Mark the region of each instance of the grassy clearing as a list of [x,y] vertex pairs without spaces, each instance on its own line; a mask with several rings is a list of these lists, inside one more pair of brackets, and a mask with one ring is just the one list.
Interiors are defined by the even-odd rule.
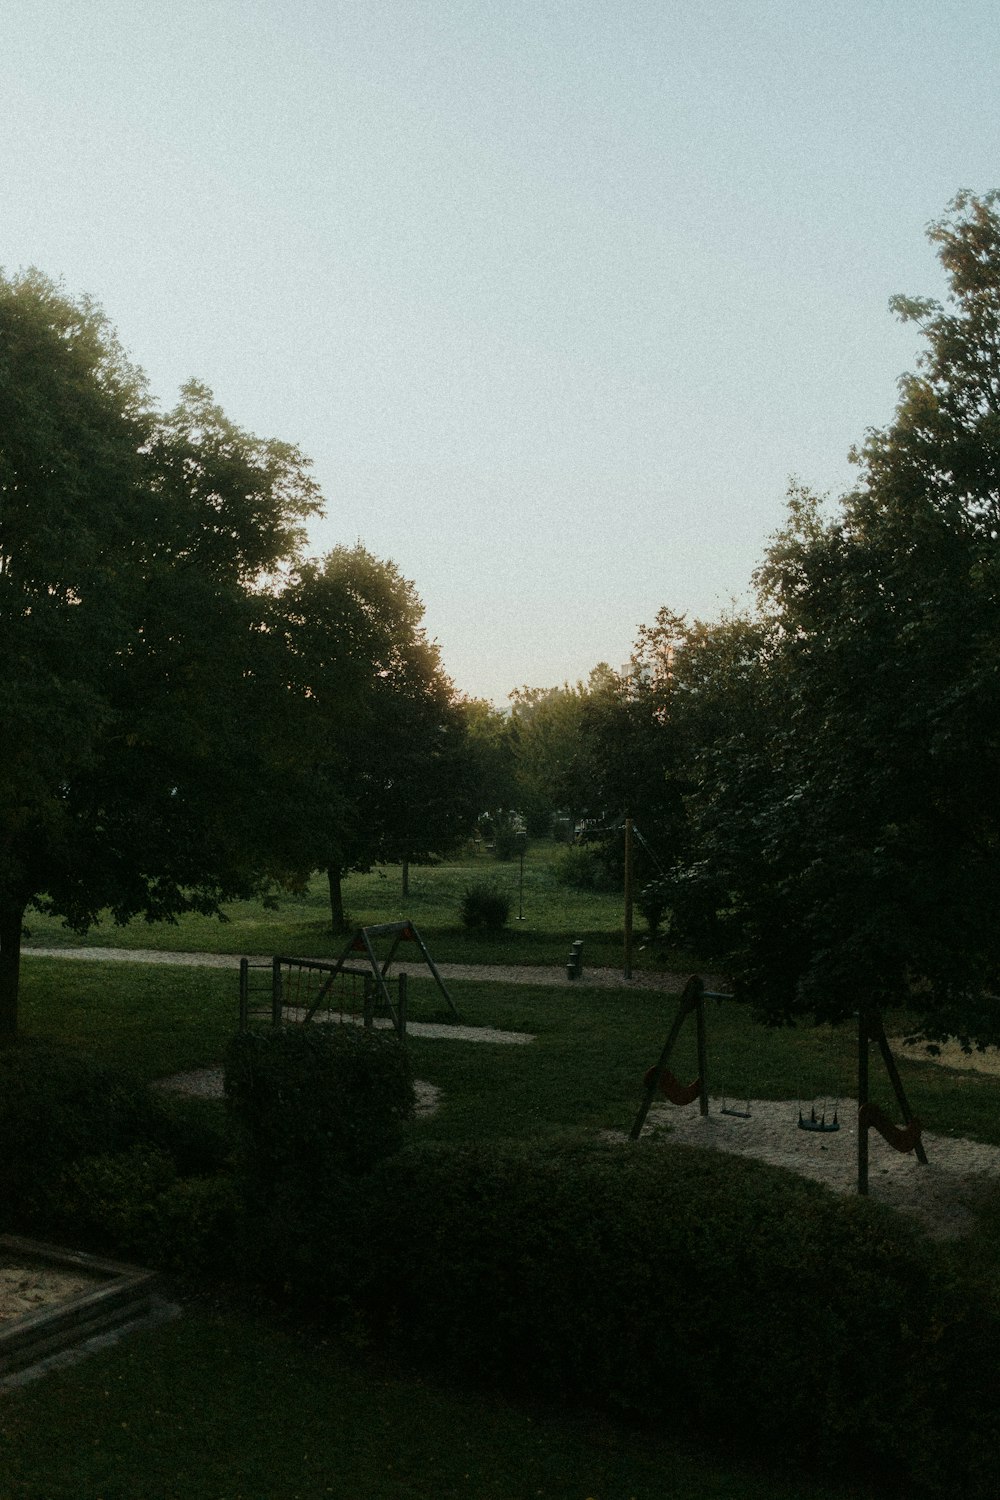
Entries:
[[[179,1322],[128,1341],[101,1356],[0,1399],[0,1496],[52,1500],[161,1494],[236,1500],[281,1496],[490,1497],[552,1496],[617,1500],[696,1493],[707,1497],[860,1500],[872,1491],[750,1470],[670,1441],[550,1410],[528,1409],[372,1365],[362,1351],[338,1349],[254,1315],[196,1307]],[[411,1038],[414,1072],[442,1088],[443,1108],[412,1127],[417,1135],[451,1141],[510,1137],[567,1142],[606,1127],[628,1128],[640,1098],[642,1073],[659,1052],[677,1000],[648,991],[462,983],[452,990],[464,1022],[532,1032],[536,1041],[521,1047]],[[133,1065],[147,1078],[218,1062],[237,1019],[237,976],[227,971],[27,957],[24,967],[24,1031],[60,1039]],[[854,1037],[846,1030],[765,1031],[739,1007],[723,1004],[708,1012],[712,1088],[732,1095],[792,1099],[824,1093],[846,1097],[854,1090]],[[930,1129],[1000,1144],[1000,1080],[904,1059],[902,1069],[913,1104]],[[410,991],[413,1018],[436,1016],[440,1000],[430,981],[414,981]],[[674,1059],[679,1077],[695,1076],[693,1027],[683,1035]],[[995,1261],[995,1225],[987,1225],[973,1252]]]
[[[563,846],[537,840],[530,845],[524,866],[523,921],[519,921],[519,863],[502,863],[483,853],[435,865],[411,867],[409,895],[403,897],[400,866],[380,867],[367,874],[351,874],[343,885],[350,922],[362,925],[411,919],[416,923],[438,962],[565,964],[571,941],[584,938],[586,962],[592,965],[621,965],[623,957],[623,905],[620,893],[575,891],[559,883],[558,862]],[[304,892],[283,896],[275,910],[266,910],[258,903],[232,903],[225,922],[189,915],[174,924],[148,924],[138,919],[120,928],[107,920],[82,939],[54,918],[28,913],[29,947],[92,946],[241,954],[286,953],[323,959],[339,952],[343,942],[331,935],[327,884],[324,876],[315,875]],[[507,928],[496,934],[467,932],[460,924],[459,907],[464,887],[479,880],[492,881],[511,898],[511,916]],[[658,952],[642,947],[644,926],[636,916],[635,968],[660,966]]]
[[[657,1058],[675,1011],[676,999],[653,991],[453,982],[449,988],[465,1023],[533,1033],[537,1040],[525,1048],[410,1037],[410,1048],[416,1075],[440,1086],[447,1102],[441,1112],[417,1128],[443,1139],[529,1138],[541,1132],[582,1132],[623,1126],[637,1109],[643,1072]],[[22,1021],[25,1033],[63,1041],[135,1067],[145,1079],[218,1063],[237,1023],[237,974],[227,970],[28,957],[24,961]],[[820,1096],[851,1098],[856,1086],[855,1039],[849,1028],[805,1027],[773,1031],[756,1025],[743,1008],[725,1003],[708,1008],[710,1087],[729,1096],[795,1100]],[[1000,1078],[948,1070],[918,1058],[902,1057],[899,1062],[911,1103],[929,1131],[1000,1144]],[[430,980],[412,980],[409,1011],[413,1020],[440,1018],[440,996]],[[694,1031],[687,1025],[671,1063],[680,1078],[695,1077]],[[873,1096],[889,1109],[893,1101],[879,1067],[872,1066]]]
[[[383,1370],[265,1323],[194,1308],[182,1320],[141,1335],[37,1385],[0,1396],[0,1491],[6,1500],[122,1500],[158,1496],[205,1500],[312,1500],[330,1496],[343,1500],[515,1500],[523,1498],[618,1500],[697,1495],[705,1500],[799,1500],[803,1492],[796,1480],[747,1470],[735,1474],[716,1456],[594,1419],[523,1407]],[[809,1483],[813,1500],[870,1500],[871,1490]]]

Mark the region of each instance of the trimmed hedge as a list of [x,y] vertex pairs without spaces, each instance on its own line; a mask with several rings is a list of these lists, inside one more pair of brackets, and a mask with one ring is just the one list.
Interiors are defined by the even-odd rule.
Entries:
[[369,1181],[365,1250],[354,1270],[371,1324],[398,1347],[466,1377],[573,1398],[654,1419],[694,1425],[715,1442],[735,1442],[809,1463],[861,1459],[901,1474],[930,1494],[954,1486],[967,1496],[993,1495],[1000,1422],[1000,1320],[952,1272],[949,1261],[892,1214],[862,1200],[837,1198],[818,1186],[773,1168],[691,1148],[579,1151],[554,1157],[515,1145],[485,1149],[417,1148],[384,1163]]
[[41,1215],[69,1166],[85,1156],[122,1150],[145,1136],[151,1114],[147,1087],[133,1075],[73,1049],[50,1043],[21,1040],[0,1050],[0,1201],[4,1222],[32,1222]]
[[356,1180],[402,1144],[405,1123],[414,1111],[414,1094],[406,1048],[392,1035],[353,1027],[302,1025],[237,1034],[226,1056],[225,1086],[228,1105],[242,1132],[242,1185],[251,1232],[242,1250],[245,1272],[289,1300],[345,1305],[352,1289],[338,1269],[346,1247],[366,1238],[364,1227],[348,1228],[349,1209],[357,1197]]
[[406,1049],[394,1036],[381,1031],[369,1032],[355,1026],[297,1025],[238,1033],[230,1042],[225,1061],[225,1095],[230,1111],[244,1132],[247,1165],[254,1179],[266,1186],[293,1176],[318,1182],[331,1173],[357,1175],[402,1145],[404,1124],[414,1113],[414,1092]]

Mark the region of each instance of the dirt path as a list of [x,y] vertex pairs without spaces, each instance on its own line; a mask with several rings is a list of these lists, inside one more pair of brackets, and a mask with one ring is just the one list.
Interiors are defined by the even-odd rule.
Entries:
[[[662,972],[641,972],[626,980],[619,969],[585,967],[579,980],[568,980],[564,966],[478,965],[440,963],[435,965],[444,979],[502,982],[568,988],[629,988],[648,989],[670,994],[681,993],[687,975]],[[78,947],[48,948],[26,946],[22,951],[25,957],[37,956],[60,959],[239,969],[240,955],[117,948]],[[413,977],[426,977],[428,972],[423,962],[406,959],[394,962],[394,972],[404,972]],[[270,956],[247,955],[253,964],[269,964]],[[708,988],[714,988],[717,982],[714,976],[704,976]]]

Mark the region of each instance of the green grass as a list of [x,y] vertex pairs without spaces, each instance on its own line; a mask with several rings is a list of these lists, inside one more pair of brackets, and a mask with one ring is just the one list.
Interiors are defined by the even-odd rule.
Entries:
[[[601,1500],[682,1496],[844,1500],[869,1492],[755,1471],[667,1440],[551,1410],[532,1410],[371,1365],[362,1353],[337,1349],[251,1314],[194,1307],[180,1322],[145,1334],[38,1384],[0,1397],[0,1498],[179,1496],[234,1500],[270,1496],[491,1497],[551,1496]],[[642,990],[457,983],[450,987],[464,1022],[532,1032],[533,1043],[517,1047],[411,1037],[414,1072],[442,1088],[442,1110],[412,1127],[416,1135],[455,1142],[508,1136],[534,1140],[571,1139],[604,1128],[628,1129],[640,1099],[642,1073],[658,1055],[676,1007],[676,998]],[[237,979],[234,971],[30,957],[24,960],[22,1019],[25,1033],[64,1040],[134,1066],[147,1078],[218,1062],[237,1021]],[[855,1088],[855,1042],[849,1029],[764,1030],[739,1006],[712,1004],[707,1014],[711,1088],[737,1098],[849,1097]],[[1000,1144],[1000,1080],[903,1057],[900,1067],[912,1102],[929,1130]],[[437,1017],[441,999],[429,980],[410,985],[412,1018]],[[997,1210],[990,1210],[972,1252],[987,1266],[995,1265]],[[695,1076],[694,1034],[689,1022],[673,1059],[678,1077]],[[789,1107],[789,1134],[796,1129],[794,1104]]]
[[[465,1023],[529,1032],[537,1038],[529,1047],[410,1038],[415,1073],[442,1088],[446,1103],[440,1114],[418,1128],[451,1140],[614,1129],[630,1122],[639,1104],[643,1071],[658,1057],[678,1000],[651,990],[593,989],[583,984],[555,987],[453,982],[448,987]],[[112,1060],[126,1061],[148,1079],[219,1062],[238,1021],[238,991],[236,971],[26,956],[23,965],[21,1022],[25,1033],[69,1042]],[[851,1028],[809,1027],[773,1030],[756,1025],[746,1010],[733,1004],[708,1005],[709,1089],[735,1099],[852,1098],[856,1087],[856,1047]],[[928,1130],[1000,1145],[1000,1077],[948,1070],[918,1056],[902,1056],[898,1061],[911,1104]],[[440,1019],[441,998],[431,980],[410,981],[411,1019]],[[671,1063],[676,1075],[685,1080],[697,1074],[692,1022],[682,1033]],[[872,1093],[885,1108],[893,1108],[891,1093],[873,1053]],[[795,1128],[795,1106],[789,1109],[790,1128]]]
[[0,1495],[5,1500],[315,1500],[527,1500],[527,1496],[559,1500],[660,1500],[697,1495],[702,1500],[834,1500],[874,1500],[874,1491],[782,1477],[745,1468],[736,1473],[716,1455],[608,1423],[469,1393],[373,1365],[259,1320],[195,1308],[173,1324],[130,1337],[114,1348],[32,1386],[0,1396]]
[[[411,919],[418,927],[436,961],[476,963],[566,964],[571,941],[583,938],[585,962],[591,965],[621,965],[623,960],[623,902],[621,893],[575,891],[559,883],[557,869],[561,847],[544,840],[531,843],[524,865],[523,920],[519,920],[519,863],[498,862],[485,853],[431,866],[410,866],[410,894],[402,896],[400,866],[380,867],[368,874],[353,874],[344,881],[344,897],[350,921],[357,926]],[[59,919],[28,912],[29,946],[44,947],[124,947],[246,955],[282,953],[326,958],[339,952],[344,940],[332,936],[326,877],[315,875],[304,893],[284,895],[275,910],[266,910],[258,903],[232,903],[223,921],[188,914],[175,924],[148,924],[138,919],[120,928],[108,919],[83,938],[66,928]],[[469,933],[458,919],[461,896],[466,885],[479,880],[495,881],[512,899],[509,925],[499,933]],[[637,969],[659,965],[653,946],[643,947],[645,928],[636,914],[634,964]]]

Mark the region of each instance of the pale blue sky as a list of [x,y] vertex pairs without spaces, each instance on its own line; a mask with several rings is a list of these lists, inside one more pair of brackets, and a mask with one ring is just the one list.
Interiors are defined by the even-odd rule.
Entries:
[[892,414],[898,374],[913,365],[919,342],[887,312],[892,292],[941,292],[940,271],[922,232],[960,187],[1000,187],[1000,11],[995,0],[747,0],[381,0],[7,0],[0,10],[0,263],[8,272],[31,264],[100,300],[164,406],[190,375],[208,382],[231,417],[249,430],[294,441],[313,459],[329,512],[311,536],[315,551],[359,538],[414,579],[457,687],[501,702],[517,684],[551,685],[626,658],[636,627],[662,604],[709,619],[743,595],[770,533],[781,523],[787,476],[835,493],[850,483],[849,445]]

